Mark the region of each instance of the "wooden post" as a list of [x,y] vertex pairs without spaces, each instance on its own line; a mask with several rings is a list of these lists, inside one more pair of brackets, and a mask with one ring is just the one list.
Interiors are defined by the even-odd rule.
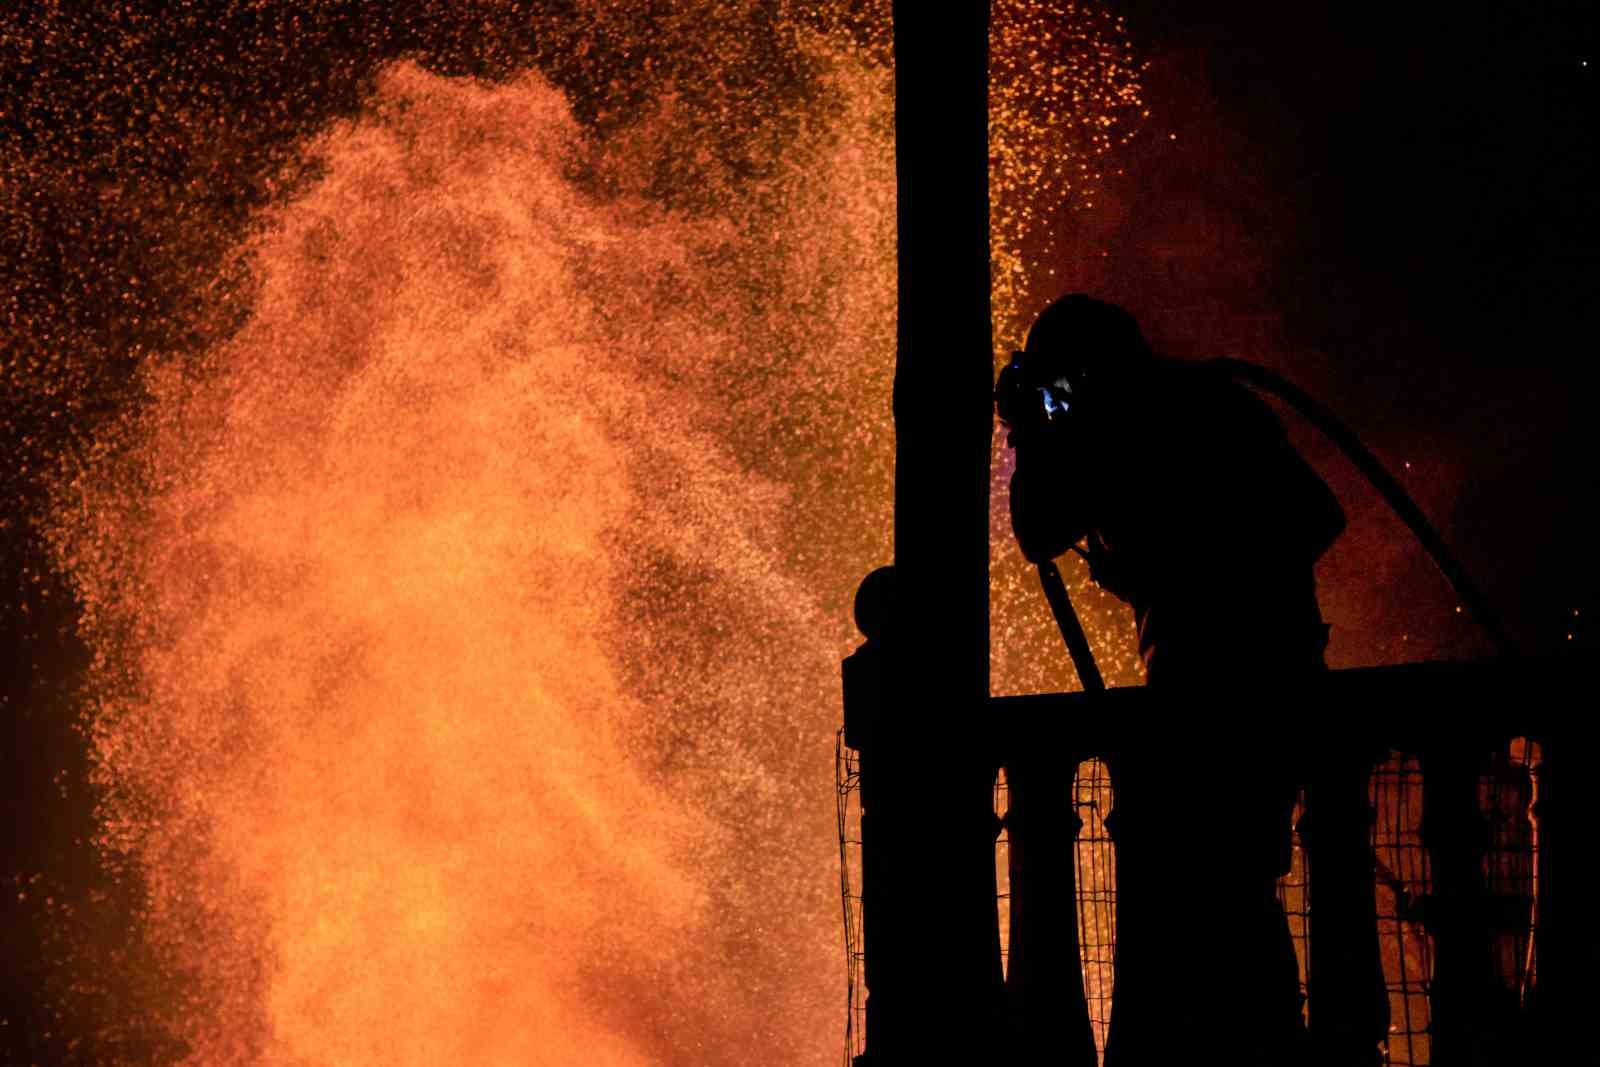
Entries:
[[1002,995],[995,893],[992,776],[984,719],[988,694],[988,560],[987,513],[993,370],[989,296],[987,169],[987,0],[895,1],[894,8],[899,247],[898,355],[894,391],[896,434],[895,542],[896,604],[888,637],[884,716],[877,728],[872,809],[873,855],[867,857],[865,917],[871,961],[867,1056],[872,1065],[987,1061],[1002,1033]]

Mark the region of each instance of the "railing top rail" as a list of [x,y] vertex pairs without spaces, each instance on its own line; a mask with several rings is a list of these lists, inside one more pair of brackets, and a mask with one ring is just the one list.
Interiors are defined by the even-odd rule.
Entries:
[[1282,723],[1306,740],[1367,741],[1406,751],[1502,743],[1517,736],[1586,735],[1593,729],[1593,699],[1587,695],[1587,663],[1575,656],[1418,663],[1341,669],[1328,672],[1311,687],[1258,686],[1245,691],[1221,688],[1202,693],[1170,693],[1139,686],[1090,691],[991,697],[988,706],[990,735],[1002,754],[1044,744],[1079,757],[1102,756],[1122,745],[1157,740],[1166,732],[1183,733],[1224,726],[1229,693],[1247,696],[1254,707],[1281,705]]

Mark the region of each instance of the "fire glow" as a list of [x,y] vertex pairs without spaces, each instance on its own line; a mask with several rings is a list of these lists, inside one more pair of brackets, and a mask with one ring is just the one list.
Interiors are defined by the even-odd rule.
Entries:
[[[837,1055],[843,1012],[828,780],[848,598],[858,577],[888,556],[894,210],[889,71],[871,48],[808,33],[800,45],[827,70],[817,97],[786,102],[781,160],[764,180],[703,191],[715,210],[669,209],[656,194],[661,159],[694,139],[670,96],[612,139],[582,129],[562,94],[534,73],[494,87],[398,65],[385,71],[362,114],[305,146],[322,175],[238,250],[257,287],[246,323],[196,361],[150,357],[142,370],[147,399],[60,488],[54,538],[85,606],[83,633],[96,654],[90,726],[108,849],[127,858],[149,897],[142,923],[174,1005],[169,1025],[195,1064],[823,1062]],[[1072,77],[1126,80],[1127,69],[1090,67]]]

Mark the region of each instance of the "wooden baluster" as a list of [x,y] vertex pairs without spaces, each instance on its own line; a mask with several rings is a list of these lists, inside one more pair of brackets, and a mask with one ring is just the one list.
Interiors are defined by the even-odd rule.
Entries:
[[1600,819],[1600,792],[1588,765],[1594,751],[1593,729],[1582,715],[1573,714],[1556,730],[1540,738],[1543,758],[1537,781],[1537,798],[1534,809],[1538,838],[1535,949],[1536,976],[1527,1007],[1540,1056],[1526,1062],[1565,1067],[1583,1058],[1579,1051],[1593,1042],[1594,991],[1600,959],[1600,932],[1593,916],[1593,828]]
[[1514,741],[1491,753],[1479,796],[1486,823],[1486,845],[1488,850],[1484,865],[1487,913],[1495,973],[1499,984],[1507,1038],[1516,1048],[1526,1048],[1526,1034],[1521,1030],[1533,907],[1534,828],[1530,818],[1536,746],[1524,741]]
[[1487,828],[1479,807],[1478,786],[1484,758],[1455,746],[1439,746],[1420,754],[1423,782],[1423,818],[1421,835],[1430,860],[1432,892],[1423,903],[1423,918],[1434,940],[1434,973],[1430,987],[1431,1043],[1433,1067],[1457,1067],[1514,1062],[1503,1057],[1515,1050],[1504,1048],[1507,1034],[1506,999],[1496,977],[1483,864],[1488,841]]
[[1075,843],[1082,824],[1072,807],[1072,776],[1077,760],[1019,758],[1008,765],[1009,805],[1006,820],[1009,842],[1010,902],[1009,967],[1006,981],[1014,1063],[1048,1063],[1077,1067],[1096,1067],[1097,1055],[1085,996],[1077,933],[1075,870]]
[[[1116,850],[1117,890],[1116,975],[1106,1067],[1143,1067],[1148,1064],[1239,1061],[1272,1054],[1275,1063],[1286,1055],[1299,987],[1277,932],[1270,807],[1272,791],[1259,781],[1217,790],[1218,767],[1261,765],[1250,758],[1240,759],[1235,740],[1190,734],[1178,745],[1165,738],[1149,738],[1133,752],[1125,748],[1109,758],[1116,806],[1106,822]],[[1284,810],[1282,832],[1287,834],[1289,812]]]
[[1389,1009],[1381,963],[1376,918],[1374,857],[1371,836],[1373,813],[1369,798],[1369,781],[1378,754],[1367,749],[1329,748],[1315,754],[1306,791],[1306,811],[1300,822],[1301,846],[1306,850],[1311,902],[1308,984],[1310,1034],[1317,1062],[1355,1067],[1382,1062],[1380,1044],[1388,1033]]
[[[1565,814],[1565,806],[1558,801],[1551,805],[1551,786],[1563,784],[1559,771],[1553,781],[1549,774],[1553,746],[1548,736],[1539,738],[1543,759],[1533,772],[1533,801],[1530,811],[1538,851],[1535,856],[1535,903],[1533,940],[1528,958],[1530,981],[1525,1006],[1529,1030],[1536,1056],[1530,1062],[1554,1065],[1559,1062],[1569,1040],[1578,1037],[1561,1026],[1562,1014],[1556,1010],[1559,994],[1567,987],[1567,947],[1559,943],[1565,902],[1559,891],[1554,894],[1553,908],[1551,888],[1561,874],[1553,856],[1559,855],[1566,829],[1560,816]],[[1556,833],[1556,852],[1551,851],[1551,829]]]

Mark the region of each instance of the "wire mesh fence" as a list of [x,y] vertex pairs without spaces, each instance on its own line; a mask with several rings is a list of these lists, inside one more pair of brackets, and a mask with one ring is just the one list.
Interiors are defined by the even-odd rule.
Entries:
[[[1433,939],[1425,924],[1426,904],[1433,890],[1429,857],[1423,839],[1423,770],[1416,756],[1393,751],[1373,772],[1371,795],[1375,816],[1373,840],[1377,878],[1377,908],[1381,953],[1391,1015],[1385,1062],[1393,1067],[1423,1067],[1431,1063],[1429,994],[1433,973]],[[1542,757],[1539,744],[1520,737],[1488,755],[1478,781],[1478,806],[1485,830],[1483,877],[1493,923],[1492,936],[1497,973],[1503,985],[1525,1003],[1536,981],[1537,825],[1533,812]]]
[[1003,975],[1009,978],[1009,957],[1011,906],[1010,877],[1010,832],[1006,818],[1009,812],[1010,789],[1005,769],[1001,767],[996,776],[993,797],[993,806],[999,828],[995,846],[996,905],[999,923],[999,949]]
[[847,998],[844,1062],[845,1067],[865,1051],[866,1032],[865,1017],[866,987],[865,982],[864,919],[861,889],[862,884],[860,766],[859,754],[844,743],[844,731],[841,727],[836,737],[836,808],[840,854],[840,871],[846,962]]
[[1538,777],[1542,770],[1542,751],[1537,742],[1517,737],[1504,750],[1494,753],[1479,781],[1479,806],[1486,823],[1487,843],[1483,874],[1498,922],[1492,936],[1497,972],[1507,990],[1514,993],[1519,1004],[1526,1005],[1537,979],[1536,946],[1533,935],[1537,906],[1538,831],[1534,806],[1537,799]]
[[1300,829],[1305,812],[1305,799],[1303,789],[1297,798],[1292,817],[1292,845],[1289,871],[1279,879],[1277,889],[1278,898],[1286,919],[1297,962],[1302,1018],[1307,1018],[1307,998],[1311,943],[1310,938],[1311,902],[1309,873],[1306,855],[1301,838]]
[[1073,784],[1074,808],[1082,823],[1075,849],[1075,876],[1079,950],[1089,1017],[1099,1057],[1103,1061],[1110,1019],[1115,972],[1116,891],[1115,852],[1105,823],[1112,806],[1111,780],[1105,763],[1093,758],[1080,763]]
[[1386,1063],[1398,1067],[1419,1067],[1430,1063],[1428,991],[1432,978],[1433,953],[1432,940],[1421,921],[1423,903],[1431,891],[1430,861],[1422,843],[1422,773],[1417,757],[1395,752],[1379,763],[1371,776],[1371,799],[1375,815],[1373,841],[1377,881],[1376,902],[1382,966],[1390,1005],[1389,1033],[1385,1048]]

